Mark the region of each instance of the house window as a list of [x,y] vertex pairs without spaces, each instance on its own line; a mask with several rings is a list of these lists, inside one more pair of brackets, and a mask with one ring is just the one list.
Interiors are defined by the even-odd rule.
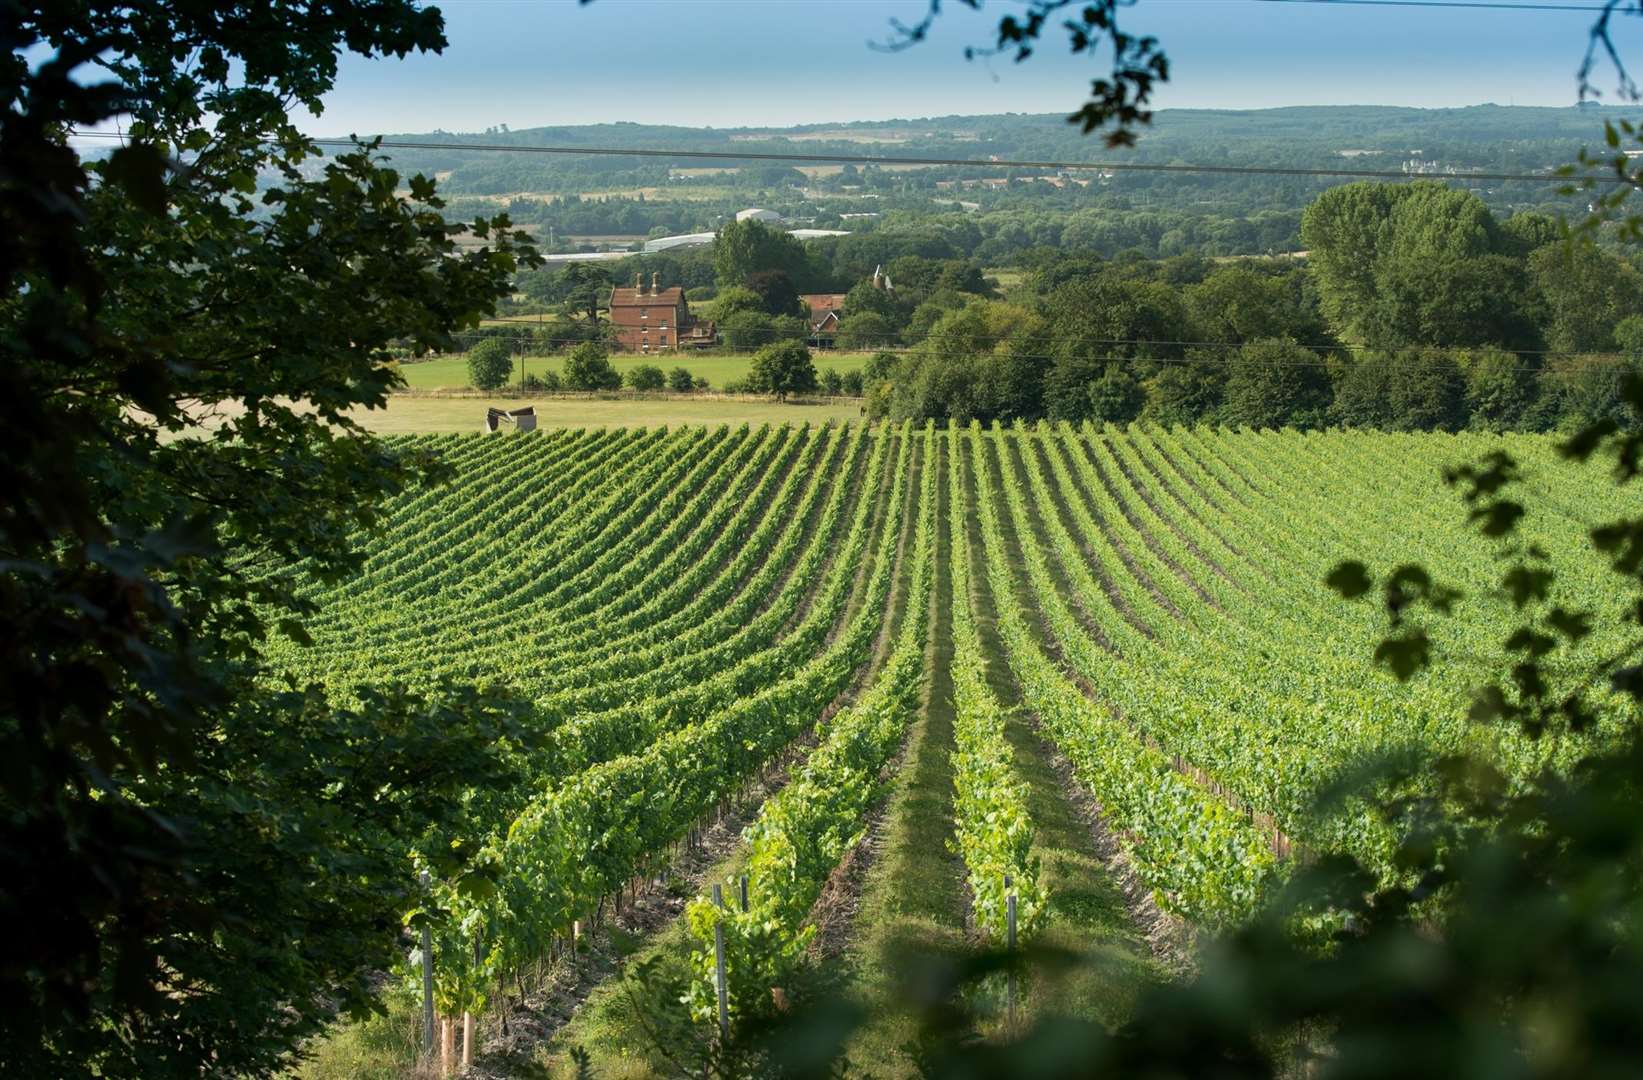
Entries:
[[641,319],[648,319],[648,309],[641,309],[640,316]]

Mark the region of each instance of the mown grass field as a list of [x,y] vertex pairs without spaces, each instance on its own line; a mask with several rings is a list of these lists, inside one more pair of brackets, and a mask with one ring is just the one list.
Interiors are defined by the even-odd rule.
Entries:
[[[707,378],[713,389],[722,389],[727,382],[746,378],[751,362],[750,354],[686,354],[655,356],[643,356],[635,354],[616,354],[611,357],[613,366],[624,375],[635,367],[649,363],[667,370],[682,366],[696,376]],[[401,369],[410,387],[417,390],[458,389],[470,386],[466,361],[463,356],[451,356],[404,364]],[[842,374],[862,368],[871,352],[840,352],[813,353],[818,373],[831,369]],[[524,373],[540,375],[547,371],[562,372],[564,358],[556,356],[525,357]],[[514,380],[520,377],[519,364],[516,358]]]
[[[680,397],[648,400],[613,400],[498,398],[493,404],[515,409],[530,405],[536,409],[539,428],[679,426],[683,424],[718,425],[805,423],[818,424],[861,420],[861,407],[852,401],[838,404],[787,403]],[[479,431],[491,400],[481,397],[420,397],[401,395],[393,397],[385,410],[360,411],[355,414],[367,428],[381,434],[444,434]]]

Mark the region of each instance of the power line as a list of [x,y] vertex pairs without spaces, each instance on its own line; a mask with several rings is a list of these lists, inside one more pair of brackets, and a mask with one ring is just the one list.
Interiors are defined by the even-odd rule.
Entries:
[[[822,163],[882,166],[911,165],[970,168],[1152,173],[1394,180],[1401,181],[1428,179],[1457,182],[1488,181],[1570,184],[1583,179],[1569,174],[1478,172],[1431,174],[1386,170],[1118,162],[1090,162],[1008,159],[972,159],[807,153],[690,150],[647,148],[580,147],[413,141],[383,139],[378,145],[384,149],[730,161],[764,161],[788,163]],[[318,146],[355,147],[354,139],[318,138],[311,140]],[[124,139],[118,133],[69,131],[74,137]],[[1625,182],[1614,178],[1591,178],[1604,184]]]
[[1513,3],[1506,0],[1256,0],[1256,2],[1334,6],[1452,9],[1473,9],[1540,12],[1575,12],[1600,13],[1610,9],[1608,5],[1597,3],[1569,3],[1543,2]]

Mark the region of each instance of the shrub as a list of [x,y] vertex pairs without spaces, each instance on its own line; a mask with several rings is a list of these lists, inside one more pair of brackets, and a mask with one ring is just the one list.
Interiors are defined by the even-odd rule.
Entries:
[[808,349],[799,341],[784,341],[761,348],[754,356],[747,382],[754,391],[771,393],[782,399],[789,395],[814,391],[817,386],[817,372]]
[[507,343],[497,338],[488,338],[475,344],[466,354],[470,383],[476,389],[488,391],[497,389],[506,383],[512,370],[512,357]]
[[578,346],[571,352],[565,363],[564,380],[566,385],[576,390],[606,390],[620,388],[621,378],[611,364],[605,351],[600,345],[590,342]]
[[671,391],[687,393],[692,391],[695,387],[695,380],[690,372],[682,367],[675,367],[667,374],[667,386]]
[[625,381],[627,386],[635,390],[648,391],[662,390],[667,384],[667,378],[662,369],[654,365],[643,364],[635,367],[627,373]]

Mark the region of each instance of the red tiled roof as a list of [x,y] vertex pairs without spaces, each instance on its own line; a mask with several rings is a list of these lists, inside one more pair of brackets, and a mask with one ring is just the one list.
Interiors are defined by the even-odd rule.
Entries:
[[818,318],[827,311],[834,311],[842,309],[847,294],[804,294],[799,297],[808,307],[812,314],[812,318]]

